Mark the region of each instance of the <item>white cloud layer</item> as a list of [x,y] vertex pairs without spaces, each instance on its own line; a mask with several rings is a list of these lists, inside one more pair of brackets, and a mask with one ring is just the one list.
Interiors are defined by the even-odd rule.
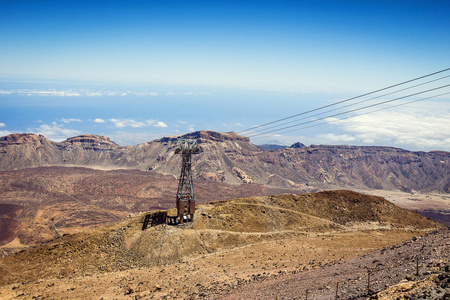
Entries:
[[156,127],[160,127],[164,128],[169,127],[163,122],[160,121],[158,122],[154,125],[152,125]]
[[113,123],[115,127],[119,128],[130,127],[135,128],[139,128],[149,126],[165,128],[168,127],[165,123],[161,121],[151,120],[152,119],[142,122],[131,119],[120,119],[112,118],[108,120]]
[[167,97],[168,96],[177,95],[186,95],[193,96],[204,95],[208,95],[211,93],[207,92],[166,92]]
[[43,135],[49,139],[57,142],[62,141],[70,137],[72,137],[81,134],[81,132],[77,130],[65,128],[64,129],[63,125],[60,125],[53,121],[52,125],[43,124],[39,126],[40,127],[33,130],[32,131],[38,134],[42,134]]
[[81,122],[83,121],[77,118],[63,118],[62,117],[61,122],[68,124],[66,123],[77,122]]
[[0,123],[0,129],[2,127],[6,127],[6,124],[4,123]]
[[106,90],[96,91],[92,91],[84,89],[76,90],[71,89],[61,90],[53,90],[23,89],[6,89],[0,90],[0,95],[8,95],[31,96],[48,96],[71,97],[85,96],[89,97],[110,96],[158,96],[158,92],[148,92],[126,91],[112,91]]
[[105,123],[106,121],[105,120],[100,118],[97,118],[93,120],[93,122],[98,123]]
[[[363,115],[344,120],[327,120],[348,133],[340,136],[334,136],[335,140],[345,142],[350,141],[373,145],[391,145],[412,150],[423,150],[427,151],[432,150],[450,150],[450,105],[443,102],[432,102],[422,106],[408,107],[391,111],[378,112],[371,114]],[[328,138],[333,138],[330,134]]]
[[333,133],[329,133],[327,134],[321,134],[317,136],[319,140],[324,141],[321,143],[326,144],[333,144],[345,142],[345,143],[355,141],[356,139],[355,137],[347,134],[343,134],[339,135]]
[[[148,142],[156,139],[161,138],[161,134],[150,134],[147,132],[140,132],[132,133],[123,131],[119,131],[109,136],[111,140],[122,146],[135,145]],[[166,136],[170,134],[164,134]]]
[[0,130],[0,135],[1,137],[6,136],[12,133],[7,130]]

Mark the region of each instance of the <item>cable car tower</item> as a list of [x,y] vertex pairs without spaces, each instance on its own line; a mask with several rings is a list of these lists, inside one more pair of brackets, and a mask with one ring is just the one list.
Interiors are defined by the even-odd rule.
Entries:
[[178,139],[177,143],[178,147],[175,152],[175,154],[181,154],[182,158],[182,165],[177,192],[177,219],[179,220],[179,224],[183,224],[185,222],[192,222],[194,218],[195,207],[195,203],[193,181],[191,169],[192,163],[192,154],[198,153],[199,151],[197,140],[193,139]]

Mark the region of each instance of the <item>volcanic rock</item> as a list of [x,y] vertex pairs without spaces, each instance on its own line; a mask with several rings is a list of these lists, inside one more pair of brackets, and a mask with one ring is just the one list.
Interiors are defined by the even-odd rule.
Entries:
[[425,192],[437,191],[446,193],[450,192],[450,178],[447,173],[450,168],[450,153],[442,151],[422,152],[415,152],[389,147],[377,147],[312,145],[307,147],[300,143],[293,144],[290,148],[268,151],[264,151],[251,143],[248,138],[234,133],[221,133],[210,131],[199,131],[180,136],[163,138],[134,146],[121,147],[105,137],[85,135],[72,138],[60,143],[54,143],[41,136],[26,134],[15,134],[2,138],[0,142],[0,169],[7,170],[41,166],[70,165],[89,167],[116,168],[129,168],[141,170],[153,170],[157,172],[179,176],[181,157],[175,154],[178,138],[192,138],[198,141],[200,152],[193,157],[193,166],[196,176],[210,177],[216,173],[215,179],[232,184],[251,182],[269,186],[295,188],[298,184],[316,186],[322,188],[344,187],[395,190],[410,192],[414,190]]

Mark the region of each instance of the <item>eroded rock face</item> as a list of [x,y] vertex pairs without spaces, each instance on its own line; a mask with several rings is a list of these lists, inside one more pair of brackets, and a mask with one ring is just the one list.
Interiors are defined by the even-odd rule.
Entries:
[[2,170],[21,169],[31,167],[44,166],[57,164],[62,160],[62,156],[55,143],[47,139],[42,135],[25,133],[21,134],[13,134],[0,138],[0,169]]
[[67,139],[67,140],[60,144],[64,145],[68,145],[68,144],[81,146],[87,150],[93,149],[98,150],[113,149],[121,147],[115,143],[111,141],[109,137],[100,136],[96,135],[81,135],[76,137],[75,137]]
[[389,147],[332,146],[322,145],[312,145],[308,147],[300,143],[295,143],[289,148],[265,151],[250,143],[249,139],[233,132],[223,133],[208,131],[199,131],[180,136],[167,137],[134,146],[121,147],[106,137],[91,135],[81,135],[59,143],[52,142],[41,135],[27,134],[13,134],[0,139],[0,170],[21,169],[31,167],[59,165],[94,166],[113,168],[131,168],[145,171],[152,170],[162,173],[178,176],[180,171],[181,156],[175,154],[177,138],[192,138],[198,140],[200,152],[193,157],[193,169],[196,176],[233,184],[254,183],[277,187],[295,187],[299,185],[342,186],[360,188],[399,190],[409,192],[413,190],[427,191],[450,192],[450,180],[448,171],[450,167],[450,153],[442,151],[424,152],[415,152]]
[[7,144],[12,145],[16,144],[17,145],[31,143],[42,143],[42,141],[46,139],[43,135],[39,135],[27,133],[15,133],[17,134],[12,134],[0,138],[0,143],[1,145],[5,145]]

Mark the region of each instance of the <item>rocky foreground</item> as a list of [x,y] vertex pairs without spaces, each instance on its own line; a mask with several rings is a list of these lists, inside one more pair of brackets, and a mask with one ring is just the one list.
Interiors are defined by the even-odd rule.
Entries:
[[[130,216],[117,223],[76,234],[59,237],[43,244],[0,259],[0,298],[11,299],[18,297],[44,299],[86,299],[186,299],[232,297],[239,299],[252,298],[275,299],[274,295],[288,299],[305,297],[306,288],[324,299],[334,292],[335,277],[339,275],[340,294],[365,297],[364,280],[368,268],[372,268],[371,288],[374,292],[399,282],[407,275],[412,276],[415,256],[420,255],[420,273],[435,272],[440,266],[436,259],[448,260],[448,231],[443,232],[440,240],[415,246],[416,242],[427,241],[427,237],[416,237],[444,226],[415,213],[398,207],[382,198],[348,191],[328,191],[312,194],[265,196],[218,201],[198,206],[194,222],[186,226],[171,226],[164,224],[142,230],[142,223],[146,213]],[[379,249],[378,256],[371,257],[367,255]],[[415,241],[403,242],[415,237]],[[384,276],[378,275],[383,269]],[[401,246],[392,246],[402,242]]]
[[274,277],[266,276],[258,276],[255,283],[244,285],[223,290],[214,295],[207,295],[210,299],[305,299],[307,291],[310,299],[335,299],[336,295],[341,299],[446,299],[450,299],[450,228],[446,228],[429,233],[398,244],[386,247],[364,255],[363,256],[331,263],[309,271]]

